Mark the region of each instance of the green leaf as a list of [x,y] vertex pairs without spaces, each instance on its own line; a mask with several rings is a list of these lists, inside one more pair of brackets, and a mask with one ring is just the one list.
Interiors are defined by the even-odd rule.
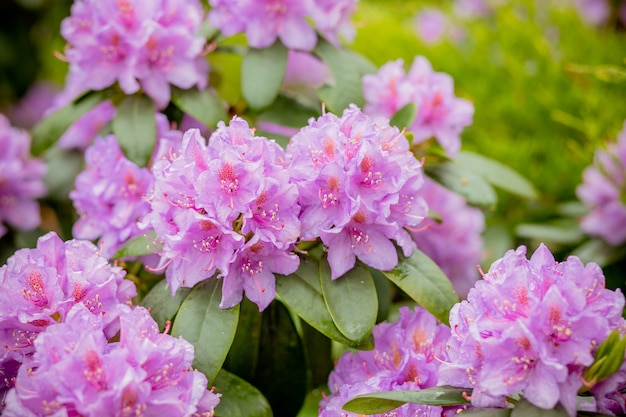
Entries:
[[376,321],[378,310],[378,300],[375,285],[371,273],[361,262],[357,262],[355,267],[336,280],[332,280],[330,266],[324,258],[320,264],[320,279],[323,296],[334,323],[344,336],[357,343],[366,338],[370,333]]
[[179,288],[174,296],[172,296],[170,288],[166,280],[164,279],[156,284],[146,295],[143,299],[140,304],[150,310],[151,315],[158,324],[162,331],[165,329],[167,321],[172,321],[178,311],[180,306],[191,290],[191,288]]
[[156,139],[156,126],[154,105],[151,99],[144,95],[136,94],[125,98],[118,107],[117,111],[112,123],[114,133],[126,157],[140,167],[145,167],[148,163],[155,147]]
[[525,399],[521,399],[515,406],[511,412],[510,417],[568,417],[568,414],[561,404],[557,404],[556,408],[548,410],[546,409],[540,408],[532,404]]
[[288,51],[281,42],[277,42],[268,48],[260,49],[250,48],[243,58],[241,70],[241,79],[242,93],[245,99],[252,108],[259,109],[266,107],[273,102],[277,96],[285,74],[287,62]]
[[107,89],[102,91],[92,92],[88,93],[66,106],[57,110],[38,123],[33,129],[31,133],[32,138],[31,153],[35,156],[39,156],[55,144],[65,131],[81,117],[103,101],[110,95]]
[[181,305],[172,328],[172,336],[181,336],[194,345],[195,355],[193,366],[205,374],[210,384],[216,376],[222,366],[235,336],[239,315],[239,306],[223,310],[219,307],[221,296],[222,280],[212,277],[200,283],[193,288]]
[[514,170],[499,162],[475,153],[460,151],[456,157],[455,161],[461,168],[478,174],[491,184],[508,192],[530,199],[537,199],[537,193],[533,185]]
[[582,240],[584,236],[578,225],[576,219],[565,218],[567,219],[559,219],[548,223],[536,224],[523,223],[518,225],[515,230],[517,235],[524,238],[531,239],[542,242],[548,242],[566,244],[573,244]]
[[288,276],[277,276],[276,285],[276,291],[282,301],[301,318],[323,334],[337,342],[357,348],[373,348],[373,342],[370,337],[361,343],[356,343],[345,337],[336,326],[323,298],[319,275],[319,264],[313,260],[304,257],[301,261],[299,269],[294,273]]
[[153,230],[148,232],[134,237],[124,243],[118,250],[113,257],[113,259],[136,257],[157,253],[160,249],[157,242],[156,234]]
[[424,167],[427,174],[449,189],[459,194],[465,198],[469,204],[490,207],[494,206],[497,202],[497,196],[494,189],[480,175],[462,168],[457,164],[453,162],[444,162]]
[[412,403],[439,406],[444,406],[466,404],[469,402],[464,395],[471,394],[471,389],[446,386],[441,386],[421,390],[407,391],[401,390],[378,392],[355,397],[344,404],[343,409],[355,413],[368,415],[385,413],[390,411],[407,403]]
[[323,398],[323,389],[317,388],[307,394],[305,401],[305,403],[299,412],[296,417],[319,417],[319,404]]
[[398,127],[401,130],[405,128],[409,128],[413,122],[415,117],[417,113],[417,107],[415,103],[412,102],[405,105],[396,112],[393,116],[390,121],[390,125]]
[[287,308],[281,303],[273,302],[263,312],[258,365],[250,382],[262,392],[269,402],[275,414],[281,416],[294,416],[302,406],[307,392],[307,370],[302,342]]
[[[583,375],[584,380],[593,383],[603,380],[617,372],[623,363],[626,350],[626,337],[621,338],[620,331],[616,330],[611,332],[605,341],[601,343],[594,355],[594,361],[585,371]],[[578,392],[584,392],[584,390]]]
[[390,271],[382,271],[385,275],[409,296],[433,315],[444,324],[449,324],[449,311],[459,300],[457,295],[449,279],[441,270],[434,261],[422,252],[416,249],[410,258],[401,258],[396,268]]
[[572,251],[572,255],[578,256],[583,263],[594,262],[603,267],[604,267],[626,256],[626,247],[615,247],[608,244],[600,239],[591,239]]
[[235,336],[227,357],[224,363],[225,368],[249,381],[253,378],[258,362],[261,333],[262,315],[259,311],[257,305],[245,298],[240,302],[240,310],[239,319]]
[[355,104],[360,107],[364,106],[364,101],[362,89],[362,77],[367,74],[376,72],[376,68],[367,58],[353,51],[342,48],[338,48],[325,41],[320,41],[313,52],[327,64],[331,71],[334,77],[334,83],[331,85],[324,85],[317,90],[320,99],[330,111],[340,114],[351,104]]
[[215,410],[215,417],[272,417],[273,415],[270,405],[260,391],[246,381],[227,371],[222,369],[217,375],[213,382],[217,392],[222,394],[219,404]]
[[300,319],[300,324],[303,343],[308,366],[311,376],[311,386],[320,386],[327,383],[329,374],[332,370],[334,366],[332,355],[332,340],[321,333],[304,321]]
[[209,127],[215,127],[219,121],[228,121],[228,115],[225,106],[214,92],[207,90],[190,89],[186,90],[175,89],[172,93],[172,102],[181,110],[203,123]]
[[85,158],[83,153],[68,150],[57,147],[52,147],[45,152],[43,156],[47,168],[44,180],[49,197],[53,199],[66,199],[70,192],[74,189],[75,179],[85,168]]

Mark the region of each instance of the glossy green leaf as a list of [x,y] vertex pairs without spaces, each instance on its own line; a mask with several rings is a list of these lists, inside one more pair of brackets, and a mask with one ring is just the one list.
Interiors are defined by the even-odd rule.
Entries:
[[328,65],[334,77],[334,82],[320,87],[317,91],[320,99],[330,111],[340,114],[351,104],[355,104],[361,108],[364,103],[362,88],[362,77],[366,74],[372,73],[376,71],[376,67],[365,57],[353,51],[342,48],[338,48],[325,41],[320,41],[313,52],[322,59],[322,61]]
[[216,392],[222,394],[219,405],[215,408],[215,417],[272,417],[273,415],[269,402],[267,400],[259,390],[244,380],[226,370],[222,369],[217,375],[212,384],[216,387]]
[[534,186],[522,176],[514,170],[499,162],[475,153],[464,151],[460,151],[454,160],[461,168],[478,174],[491,184],[508,192],[530,199],[537,199],[537,193]]
[[155,147],[156,139],[156,131],[155,110],[154,105],[151,99],[144,95],[136,94],[125,98],[119,105],[115,116],[112,123],[114,133],[126,157],[140,167],[145,167],[148,163]]
[[106,99],[109,95],[109,90],[91,92],[79,98],[71,104],[57,110],[42,120],[32,129],[31,134],[32,139],[31,152],[34,156],[38,156],[54,145],[64,132],[82,116]]
[[250,106],[255,109],[260,109],[266,107],[273,102],[277,96],[285,74],[287,62],[288,51],[282,43],[276,42],[272,46],[262,49],[250,48],[243,58],[241,70],[241,86],[243,96]]
[[261,335],[262,315],[259,311],[257,305],[245,298],[240,302],[240,311],[236,334],[223,367],[249,381],[253,378],[258,363],[258,359]]
[[177,89],[172,92],[172,101],[179,109],[195,118],[209,127],[215,127],[219,121],[228,121],[228,115],[225,106],[214,92],[209,90],[200,90],[196,89],[182,90]]
[[425,167],[426,173],[433,178],[446,187],[462,196],[471,204],[489,207],[494,206],[497,202],[497,196],[492,186],[483,179],[480,175],[462,168],[453,162],[444,162]]
[[371,273],[362,263],[357,262],[354,268],[335,280],[332,280],[330,267],[326,259],[322,259],[320,266],[320,279],[323,296],[334,323],[344,336],[353,341],[358,343],[369,335],[376,321],[378,310],[378,300],[375,285]]
[[160,249],[157,242],[156,234],[153,230],[148,232],[138,235],[125,242],[118,250],[113,257],[113,259],[117,259],[142,256],[157,253]]
[[414,102],[410,102],[402,107],[394,114],[390,120],[390,125],[398,127],[401,130],[405,128],[409,128],[413,122],[417,114],[417,106]]
[[382,271],[386,276],[415,301],[427,310],[443,323],[448,324],[449,320],[448,316],[450,310],[459,300],[457,295],[449,279],[441,270],[434,261],[422,252],[416,249],[410,258],[401,258],[396,268],[390,271]]
[[239,315],[239,306],[227,309],[220,309],[222,279],[210,278],[195,286],[184,300],[181,305],[172,328],[172,336],[181,336],[194,345],[195,355],[193,366],[205,374],[210,384],[220,370],[232,343],[236,332]]
[[277,276],[276,285],[276,292],[284,303],[301,318],[323,334],[337,342],[357,348],[373,348],[373,342],[370,337],[361,343],[355,343],[343,335],[334,323],[323,297],[319,276],[319,266],[317,262],[304,257],[301,261],[299,269],[293,274],[286,276]]
[[262,392],[269,402],[275,414],[281,416],[294,416],[302,406],[307,392],[307,371],[305,357],[302,342],[293,322],[290,313],[282,303],[273,302],[263,312],[260,345],[257,367],[250,382]]
[[167,321],[172,321],[184,300],[190,292],[192,288],[179,288],[174,296],[172,296],[170,288],[166,280],[164,279],[155,284],[142,300],[140,304],[146,308],[150,309],[151,315],[158,324],[161,330],[165,329]]
[[437,406],[444,406],[466,404],[470,401],[466,400],[466,395],[471,394],[471,389],[446,386],[441,386],[421,390],[407,391],[402,390],[378,392],[355,397],[344,404],[343,409],[355,413],[368,415],[386,413],[406,403],[413,403]]
[[557,404],[556,408],[548,410],[538,407],[532,404],[526,400],[522,398],[514,407],[511,412],[510,417],[568,417],[569,415],[563,407],[559,404]]
[[304,321],[300,319],[300,325],[303,343],[308,366],[311,376],[311,386],[320,386],[327,383],[329,374],[334,367],[332,355],[332,340],[321,333]]

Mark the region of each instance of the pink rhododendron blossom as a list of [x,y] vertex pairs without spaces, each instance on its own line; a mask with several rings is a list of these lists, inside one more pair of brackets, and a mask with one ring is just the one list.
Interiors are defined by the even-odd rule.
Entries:
[[435,261],[452,282],[457,293],[464,298],[480,276],[477,267],[482,258],[483,242],[481,234],[485,226],[485,220],[482,211],[475,207],[468,206],[464,198],[426,177],[421,193],[429,208],[439,216],[440,220],[427,219],[419,229],[412,234],[418,248]]
[[572,417],[576,412],[576,396],[583,383],[582,373],[594,360],[594,351],[608,336],[612,330],[618,329],[623,333],[626,327],[622,314],[625,296],[618,290],[612,291],[605,288],[603,272],[596,263],[583,264],[577,257],[572,256],[563,262],[556,262],[548,249],[542,244],[528,261],[525,246],[509,251],[500,259],[493,263],[490,269],[468,294],[467,300],[455,305],[450,312],[451,337],[447,349],[449,359],[440,369],[440,383],[473,388],[472,405],[480,407],[506,407],[506,398],[521,392],[528,401],[540,408],[552,409],[560,402]]
[[415,21],[415,25],[419,38],[426,44],[433,45],[443,40],[449,24],[447,16],[440,10],[435,8],[425,8],[416,15]]
[[22,363],[35,349],[33,343],[38,334],[54,323],[63,321],[74,304],[82,304],[94,315],[100,318],[104,330],[109,337],[114,335],[119,329],[117,319],[121,305],[130,304],[131,300],[136,294],[136,288],[132,281],[124,280],[125,272],[119,267],[109,265],[106,259],[99,255],[97,247],[88,241],[71,240],[64,243],[55,233],[51,232],[38,239],[36,249],[21,249],[14,253],[0,269],[0,362],[0,367],[4,370],[14,362]]
[[392,239],[402,248],[405,256],[409,256],[416,247],[405,228],[417,226],[426,215],[427,209],[420,193],[423,177],[421,165],[409,150],[409,145],[405,136],[395,128],[385,124],[378,125],[355,106],[350,106],[340,118],[329,112],[317,119],[313,119],[292,138],[287,148],[290,171],[300,193],[302,239],[314,239],[319,237],[328,248],[328,257],[333,279],[338,278],[354,266],[357,257],[366,264],[379,269],[388,270],[396,266],[398,259]]
[[75,92],[103,89],[117,83],[126,94],[134,94],[141,89],[153,99],[159,109],[165,108],[170,98],[170,84],[182,88],[189,88],[195,85],[202,89],[207,86],[208,65],[203,56],[204,40],[196,36],[204,18],[203,6],[196,0],[151,0],[147,1],[131,0],[76,0],[71,9],[71,15],[62,22],[61,33],[69,44],[66,55],[70,68],[66,89]]
[[[375,350],[365,351],[347,352],[338,360],[333,371],[329,375],[328,386],[331,393],[321,401],[319,417],[348,417],[357,415],[343,410],[343,405],[355,396],[390,390],[416,390],[434,387],[438,381],[438,372],[441,362],[447,359],[445,347],[450,334],[450,329],[436,320],[433,316],[420,306],[412,310],[407,307],[401,307],[397,322],[392,323],[384,322],[376,325],[373,330]],[[408,403],[394,410],[394,416],[441,416],[443,409],[438,406],[430,406]]]
[[593,165],[586,168],[583,174],[583,183],[578,186],[576,192],[581,201],[589,208],[590,212],[582,218],[580,225],[582,230],[590,235],[598,236],[611,245],[616,246],[626,242],[626,207],[624,190],[626,189],[626,123],[614,143],[609,144],[606,150],[599,149],[595,152]]
[[12,127],[6,117],[0,113],[0,145],[3,149],[0,153],[0,237],[6,234],[7,230],[4,224],[8,224],[13,227],[25,230],[31,230],[37,227],[41,222],[39,205],[36,199],[45,195],[46,189],[43,180],[46,171],[46,167],[41,159],[31,157],[30,152],[31,137],[26,131]]
[[83,115],[65,131],[56,144],[61,148],[85,150],[90,145],[91,145],[100,132],[114,117],[116,113],[116,108],[110,100],[105,100]]
[[128,240],[141,232],[137,223],[151,209],[146,197],[152,186],[153,176],[147,168],[141,168],[124,157],[114,135],[109,135],[104,138],[98,137],[93,145],[85,153],[86,169],[76,177],[75,188],[69,195],[80,217],[73,227],[73,234],[75,238],[92,240],[98,239],[101,246],[101,254],[107,258],[112,257],[119,247]]
[[[224,35],[229,36],[245,32],[249,46],[256,48],[264,48],[270,46],[278,39],[288,48],[298,50],[309,51],[313,49],[317,43],[317,36],[316,29],[331,43],[339,46],[339,35],[349,40],[353,39],[355,32],[349,21],[354,11],[356,0],[303,0],[210,0],[209,22],[221,30]],[[313,21],[314,27],[308,21]]]
[[100,317],[95,316],[83,305],[77,304],[70,309],[64,322],[52,324],[35,339],[33,358],[22,366],[17,376],[15,388],[8,392],[3,415],[25,417],[51,415],[59,416],[79,415],[84,416],[161,415],[187,417],[199,417],[214,416],[213,410],[219,402],[219,396],[207,390],[207,379],[202,373],[191,369],[194,352],[193,346],[183,339],[160,333],[157,325],[144,307],[124,308],[119,318],[120,337],[119,342],[108,342]]
[[244,293],[263,310],[275,297],[275,273],[288,274],[297,270],[299,260],[292,250],[300,234],[298,195],[285,166],[284,151],[274,142],[262,137],[255,136],[245,120],[235,117],[228,127],[221,121],[207,144],[196,128],[184,133],[182,148],[174,150],[154,164],[155,185],[150,199],[151,211],[144,219],[145,226],[154,228],[158,241],[162,244],[161,267],[166,268],[166,277],[173,293],[180,287],[190,287],[215,275],[223,280],[221,308],[233,307],[240,302]]
[[590,25],[595,25],[593,26],[601,25],[607,21],[611,14],[611,2],[608,0],[575,0],[575,4],[583,21]]
[[16,103],[6,110],[6,115],[13,126],[25,129],[30,129],[43,119],[47,112],[53,105],[60,88],[55,84],[43,81],[38,81],[32,85],[24,96]]
[[390,119],[396,112],[409,103],[414,103],[417,107],[417,115],[408,130],[414,135],[413,143],[420,143],[434,136],[449,156],[454,157],[460,148],[461,144],[460,134],[464,128],[472,123],[474,108],[469,101],[455,97],[454,92],[453,80],[448,74],[435,72],[426,58],[417,56],[407,74],[404,69],[402,60],[392,61],[382,66],[377,74],[363,76],[363,87],[366,104],[363,112],[373,117]]

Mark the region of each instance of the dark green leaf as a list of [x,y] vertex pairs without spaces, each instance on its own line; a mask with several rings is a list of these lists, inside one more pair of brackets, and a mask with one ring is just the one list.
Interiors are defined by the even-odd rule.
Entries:
[[275,414],[281,416],[294,416],[302,406],[307,392],[306,382],[307,378],[307,372],[302,342],[287,308],[281,303],[273,302],[264,310],[263,314],[258,362],[253,379],[249,381],[262,392],[269,402]]
[[181,110],[208,126],[214,128],[219,121],[227,121],[228,115],[225,106],[214,92],[207,90],[200,90],[196,89],[182,90],[177,89],[172,92],[172,102]]
[[306,258],[301,261],[299,269],[295,273],[288,276],[277,276],[276,285],[276,292],[289,308],[309,324],[326,336],[340,343],[354,347],[362,348],[373,347],[371,339],[367,339],[361,344],[356,344],[344,336],[335,325],[325,303],[322,293],[319,276],[319,266],[317,262]]
[[406,403],[413,403],[438,406],[444,406],[466,404],[469,402],[465,396],[471,394],[471,389],[446,386],[441,386],[421,390],[407,391],[400,390],[379,392],[358,396],[345,403],[342,409],[355,413],[367,415],[385,413],[390,411]]
[[154,320],[158,323],[162,332],[166,326],[167,321],[172,321],[178,311],[181,304],[191,290],[190,288],[179,288],[174,296],[172,296],[170,288],[166,280],[164,278],[154,286],[146,295],[143,299],[140,304],[149,309]]
[[555,409],[547,410],[536,406],[524,399],[521,399],[515,406],[511,412],[510,417],[568,417],[568,414],[564,408],[558,403]]
[[145,167],[148,163],[155,147],[156,139],[156,126],[154,105],[151,99],[146,96],[137,94],[125,98],[118,107],[116,114],[113,120],[113,131],[126,157],[140,167]]
[[600,239],[591,239],[580,246],[573,251],[572,255],[578,256],[583,263],[594,262],[603,267],[610,264],[615,261],[626,256],[626,247],[615,247],[608,244]]
[[322,393],[322,389],[317,388],[308,393],[304,405],[297,415],[296,417],[318,417],[319,413],[319,404],[323,397]]
[[382,271],[386,276],[415,301],[427,310],[443,323],[448,324],[449,320],[448,316],[450,310],[459,300],[457,295],[449,279],[434,262],[429,257],[419,250],[415,250],[411,257],[407,258],[401,258],[396,268],[390,271]]
[[239,320],[234,340],[224,364],[225,368],[249,381],[252,380],[258,361],[261,333],[262,315],[259,311],[257,305],[245,298],[240,303],[240,309]]
[[47,150],[43,156],[47,169],[44,179],[49,196],[54,199],[67,199],[68,194],[74,189],[75,180],[78,174],[84,170],[85,164],[84,154],[80,152],[71,151],[57,147],[54,147]]
[[285,74],[287,62],[288,51],[281,42],[277,42],[268,48],[260,49],[250,48],[243,58],[241,70],[241,82],[242,94],[250,106],[255,109],[260,109],[266,107],[273,102],[277,96]]
[[225,310],[219,307],[221,296],[222,280],[212,277],[196,285],[182,303],[173,325],[172,336],[182,336],[195,346],[195,357],[193,366],[202,372],[207,376],[209,383],[213,380],[219,371],[226,357],[234,338],[237,326],[239,314],[239,306]]
[[317,90],[320,99],[330,111],[340,114],[351,104],[355,104],[361,108],[364,103],[362,88],[362,77],[366,74],[372,73],[376,71],[376,67],[368,60],[363,56],[350,50],[336,47],[327,42],[321,41],[313,52],[322,59],[329,67],[334,77],[334,83],[331,85],[324,85]]
[[122,245],[114,255],[113,259],[128,258],[135,257],[157,253],[160,248],[157,242],[156,234],[153,230],[149,232],[135,236]]
[[213,383],[216,388],[216,392],[222,394],[219,405],[215,408],[215,417],[272,417],[273,415],[271,408],[268,402],[259,390],[244,380],[222,369],[217,375]]
[[462,169],[459,165],[452,162],[445,162],[425,167],[426,173],[433,178],[446,187],[462,196],[471,204],[489,207],[494,206],[497,201],[497,196],[494,189],[479,175],[473,172]]
[[312,386],[320,386],[327,383],[329,374],[332,370],[334,366],[332,355],[332,340],[321,333],[304,321],[300,319],[300,324],[302,337],[309,370],[311,374]]
[[354,268],[335,280],[331,280],[331,271],[327,260],[323,259],[320,264],[320,279],[323,296],[334,323],[344,336],[357,343],[369,335],[376,321],[378,310],[378,300],[375,285],[369,269],[358,261]]
[[455,161],[462,169],[470,171],[482,176],[486,181],[495,186],[509,192],[526,198],[533,199],[537,199],[537,193],[533,185],[527,180],[515,171],[500,162],[490,159],[478,154],[464,151],[460,151],[456,157]]
[[398,110],[393,116],[390,121],[390,125],[398,127],[401,130],[405,128],[409,128],[413,122],[414,119],[417,113],[417,108],[416,103],[410,102]]
[[108,97],[109,93],[106,89],[105,91],[91,92],[78,99],[74,102],[56,111],[45,118],[36,125],[31,132],[32,142],[31,153],[36,156],[43,154],[48,149],[53,146],[66,130],[82,116]]

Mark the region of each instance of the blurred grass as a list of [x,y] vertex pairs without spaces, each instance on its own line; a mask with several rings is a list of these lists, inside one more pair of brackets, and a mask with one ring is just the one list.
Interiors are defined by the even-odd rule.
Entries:
[[625,58],[626,34],[610,28],[601,29],[585,26],[574,8],[567,2],[520,1],[502,2],[492,15],[484,18],[461,21],[464,38],[458,42],[445,40],[435,45],[424,44],[417,36],[415,15],[421,8],[435,5],[450,14],[452,3],[391,0],[363,0],[359,4],[355,18],[358,32],[353,48],[366,56],[379,66],[390,60],[402,58],[408,68],[416,55],[427,56],[435,70],[448,73],[454,78],[456,95],[473,101],[476,111],[473,125],[467,128],[462,135],[463,149],[476,151],[506,164],[521,173],[535,185],[540,193],[539,201],[530,202],[502,194],[496,213],[489,218],[490,224],[503,224],[510,230],[518,223],[542,221],[555,216],[557,203],[575,199],[575,186],[580,183],[582,170],[592,162],[594,149],[609,138],[614,138],[626,117],[626,99]]

